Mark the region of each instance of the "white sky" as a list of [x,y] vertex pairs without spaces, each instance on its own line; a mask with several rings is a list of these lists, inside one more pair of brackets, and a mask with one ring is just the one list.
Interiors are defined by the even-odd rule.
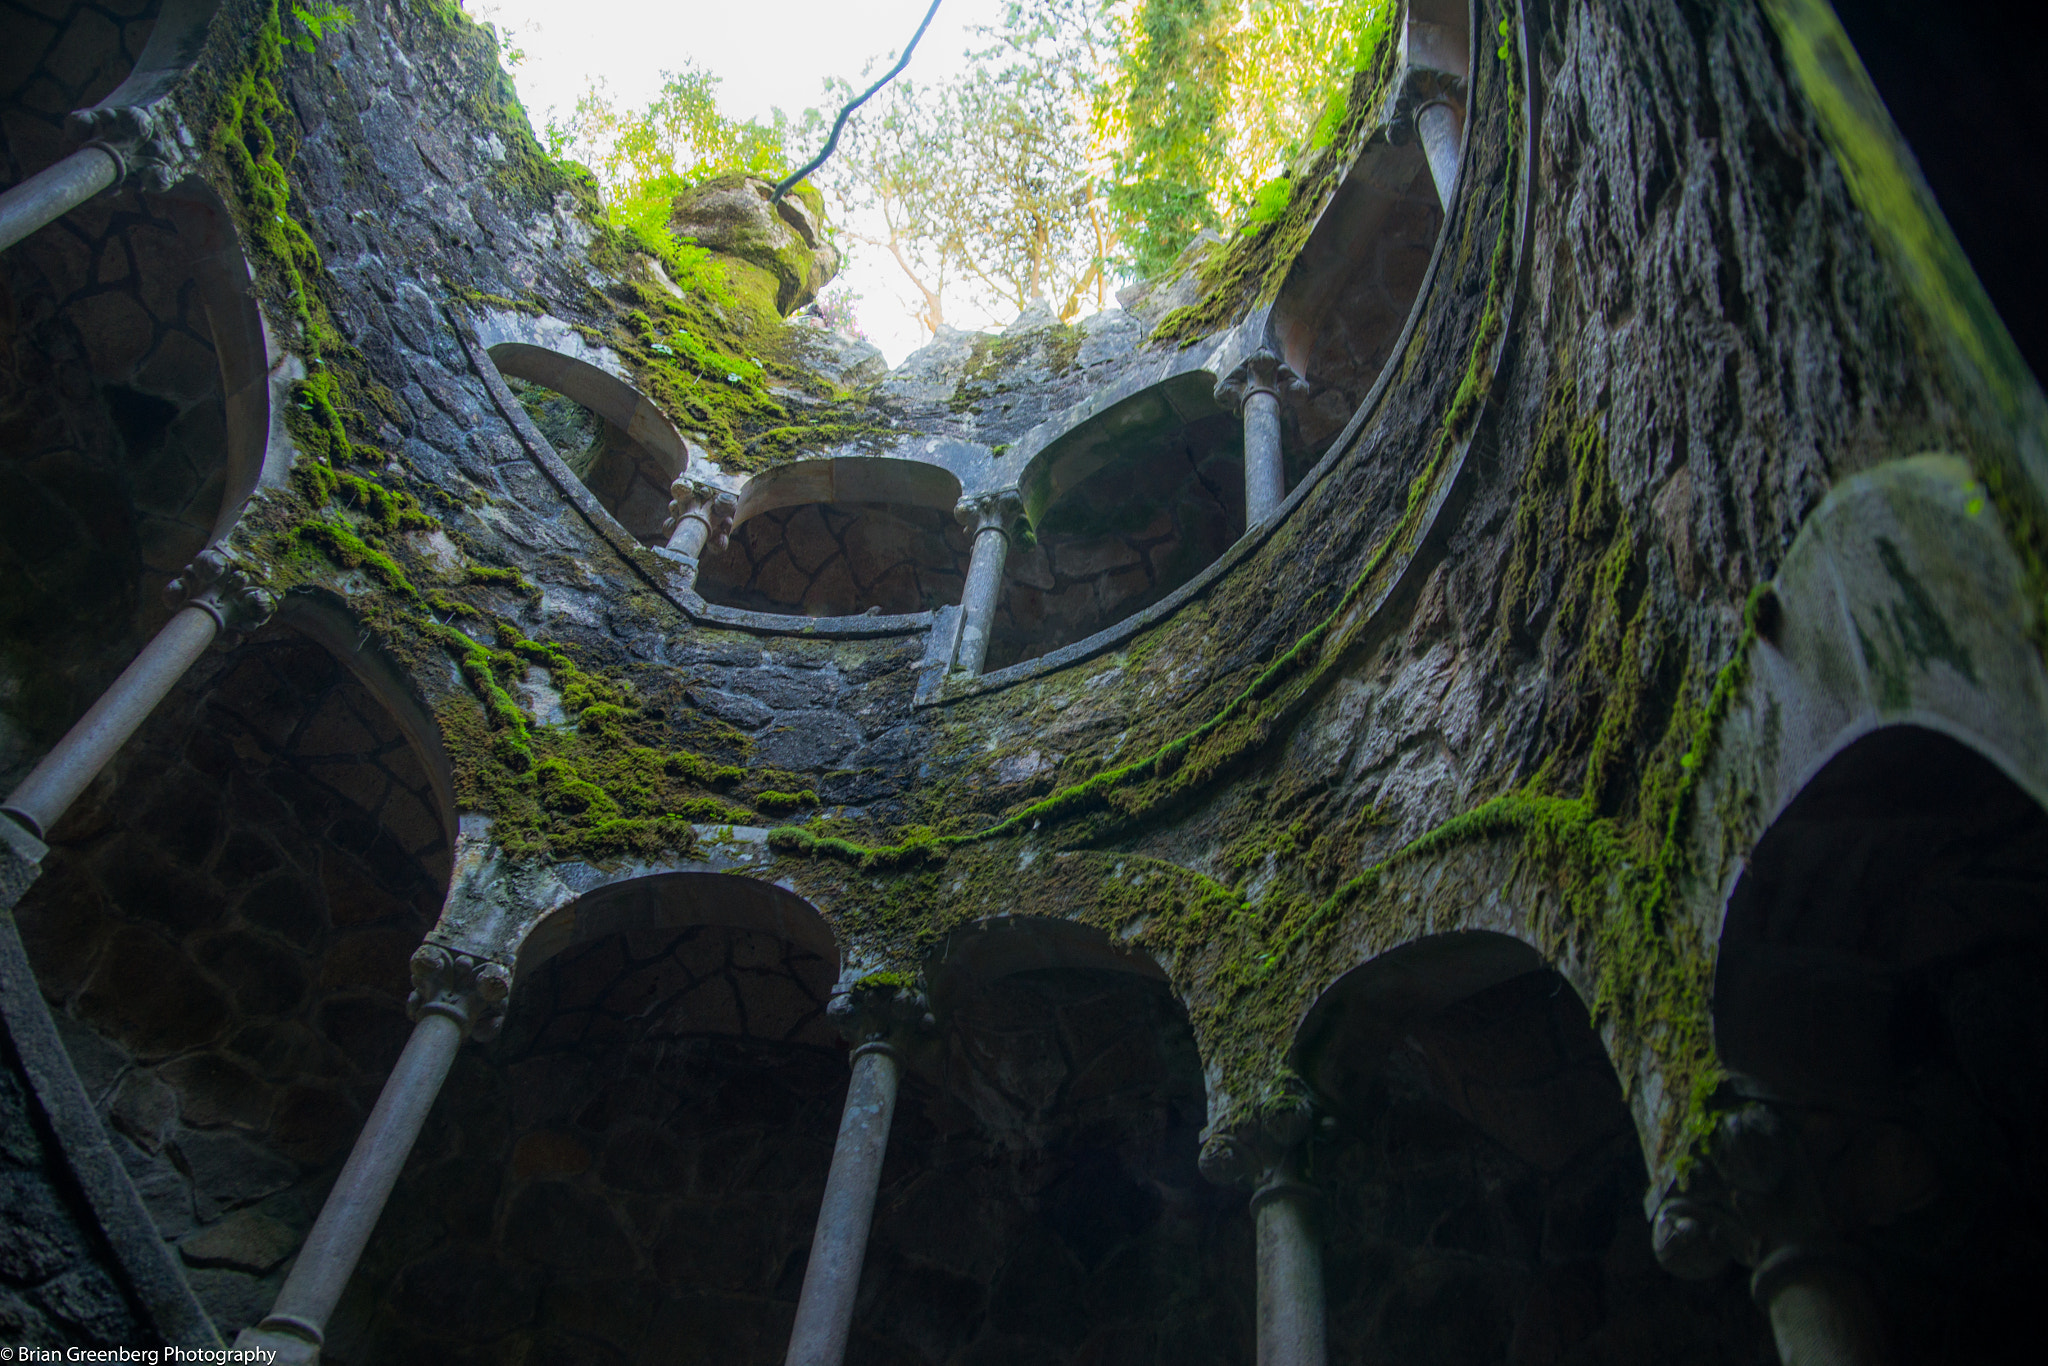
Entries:
[[[719,105],[728,117],[766,119],[777,105],[793,114],[814,105],[831,115],[821,92],[826,77],[838,76],[859,87],[866,62],[898,51],[922,17],[930,0],[763,0],[711,3],[701,0],[465,0],[471,16],[512,31],[527,60],[511,71],[537,133],[553,109],[565,116],[593,76],[603,76],[622,107],[643,106],[658,91],[662,72],[692,60],[720,77]],[[862,297],[857,309],[862,328],[894,365],[924,341],[923,329],[910,314],[900,271],[879,252],[857,246],[853,263],[838,279]],[[924,83],[957,72],[973,40],[966,27],[999,21],[1004,0],[944,0],[905,74]]]

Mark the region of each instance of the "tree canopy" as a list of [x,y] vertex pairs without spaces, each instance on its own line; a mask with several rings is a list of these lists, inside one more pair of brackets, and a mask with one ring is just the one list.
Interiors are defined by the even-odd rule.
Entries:
[[[980,32],[986,45],[962,74],[941,83],[898,79],[857,114],[836,155],[815,174],[844,236],[890,259],[912,287],[912,311],[929,331],[946,324],[950,305],[968,301],[990,314],[1043,303],[1065,321],[1105,305],[1115,284],[1162,272],[1199,234],[1268,215],[1287,202],[1289,165],[1334,128],[1352,73],[1365,66],[1390,25],[1394,0],[1011,0],[1001,22]],[[666,251],[668,203],[680,189],[711,175],[743,170],[780,178],[821,140],[826,119],[813,109],[763,122],[729,120],[716,109],[717,76],[686,61],[645,109],[620,109],[601,80],[592,83],[567,120],[548,124],[550,152],[583,162],[598,176],[614,223]],[[837,101],[852,96],[851,81],[827,91]]]

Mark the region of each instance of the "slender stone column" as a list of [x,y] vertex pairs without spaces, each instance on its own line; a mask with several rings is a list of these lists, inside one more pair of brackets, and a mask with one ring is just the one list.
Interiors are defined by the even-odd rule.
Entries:
[[1813,1248],[1791,1245],[1781,1247],[1756,1268],[1752,1276],[1752,1297],[1769,1315],[1781,1366],[1880,1366],[1889,1359],[1879,1327],[1881,1321],[1872,1292],[1860,1269],[1837,1248]]
[[[1883,1366],[1889,1359],[1877,1304],[1853,1244],[1831,1216],[1823,1192],[1827,1178],[1799,1138],[1797,1120],[1768,1104],[1752,1102],[1723,1116],[1710,1147],[1711,1166],[1704,1177],[1696,1174],[1688,1194],[1667,1199],[1657,1209],[1653,1232],[1656,1255],[1668,1271],[1691,1280],[1718,1275],[1732,1260],[1752,1268],[1751,1297],[1769,1315],[1781,1366]],[[1887,1181],[1861,1185],[1859,1202],[1868,1216],[1882,1223],[1935,1197],[1935,1171],[1914,1137],[1895,1125],[1871,1137],[1888,1144]]]
[[785,1366],[840,1366],[844,1359],[902,1067],[899,1046],[911,1026],[930,1023],[922,996],[911,992],[855,989],[835,996],[831,1011],[848,1037],[855,1040],[852,1076],[794,1322]]
[[1415,125],[1442,206],[1448,209],[1457,183],[1463,123],[1462,111],[1448,100],[1437,100],[1423,105],[1415,113]]
[[1006,490],[963,500],[955,510],[956,518],[973,538],[970,565],[962,595],[962,624],[953,667],[972,676],[979,673],[984,663],[1004,582],[1004,571],[1014,529],[1023,514],[1021,501],[1015,492]]
[[1220,404],[1241,412],[1244,432],[1243,450],[1247,530],[1273,518],[1287,495],[1282,439],[1280,397],[1283,390],[1305,388],[1291,369],[1270,351],[1261,350],[1235,369],[1216,386],[1215,395]]
[[680,476],[672,483],[669,516],[670,532],[665,549],[695,561],[707,545],[723,547],[738,509],[732,495],[705,482]]
[[120,154],[107,143],[91,143],[0,194],[0,250],[4,250],[91,199],[118,182],[126,171]]
[[1213,1137],[1204,1146],[1200,1164],[1205,1177],[1222,1184],[1252,1184],[1257,1256],[1257,1366],[1327,1366],[1325,1297],[1314,1211],[1316,1191],[1298,1178],[1298,1159],[1313,1118],[1307,1097],[1296,1095],[1271,1108],[1255,1122]]
[[318,1362],[326,1325],[353,1272],[465,1037],[490,1038],[501,1022],[511,976],[505,967],[425,945],[412,958],[414,989],[409,1005],[415,1026],[314,1225],[300,1249],[269,1316],[237,1337],[236,1348],[268,1350],[289,1366]]
[[167,601],[180,609],[112,685],[0,805],[0,809],[39,837],[46,835],[69,806],[92,781],[216,638],[225,633],[232,637],[261,625],[275,605],[272,597],[217,549],[203,552],[166,591]]

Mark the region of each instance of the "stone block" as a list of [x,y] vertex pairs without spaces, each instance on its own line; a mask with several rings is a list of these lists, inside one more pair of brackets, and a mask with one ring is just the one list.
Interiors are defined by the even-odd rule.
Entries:
[[231,1342],[239,1331],[260,1321],[269,1311],[275,1300],[277,1286],[270,1280],[235,1270],[196,1267],[186,1270],[186,1277],[200,1303],[224,1339]]
[[224,1053],[210,1052],[187,1055],[164,1065],[158,1073],[178,1094],[180,1115],[186,1124],[201,1128],[232,1127],[247,1130],[266,1129],[275,1104],[275,1092],[246,1067]]
[[88,1262],[57,1276],[36,1290],[35,1299],[50,1318],[75,1326],[92,1342],[111,1345],[131,1342],[137,1337],[137,1326],[118,1287],[98,1265]]
[[179,1253],[187,1264],[195,1267],[222,1268],[261,1276],[283,1262],[299,1245],[301,1234],[291,1227],[251,1208],[233,1212],[217,1223],[185,1239],[179,1245]]
[[254,1142],[230,1132],[186,1130],[174,1140],[198,1191],[228,1207],[246,1204],[285,1189],[298,1178],[297,1166]]
[[176,1123],[178,1116],[178,1097],[174,1089],[155,1073],[145,1068],[128,1071],[117,1087],[108,1107],[107,1117],[114,1127],[148,1153],[153,1154],[160,1150]]
[[41,1171],[0,1171],[0,1275],[18,1284],[33,1285],[44,1281],[75,1262],[86,1250],[80,1230]]
[[616,1275],[632,1267],[636,1256],[615,1214],[601,1197],[576,1185],[557,1181],[539,1181],[529,1184],[513,1201],[507,1213],[503,1245],[509,1254],[555,1270],[583,1276]]
[[80,1017],[143,1057],[170,1054],[211,1042],[229,1021],[225,996],[196,970],[173,942],[152,929],[131,925],[114,932],[99,964],[79,996],[77,1008]]

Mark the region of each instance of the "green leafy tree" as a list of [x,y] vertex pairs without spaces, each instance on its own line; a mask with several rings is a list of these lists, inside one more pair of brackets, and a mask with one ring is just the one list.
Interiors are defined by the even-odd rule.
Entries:
[[945,323],[947,290],[967,293],[987,311],[1021,310],[1042,299],[1064,320],[1106,302],[1113,244],[1102,192],[1106,167],[1095,118],[1108,53],[1101,0],[1044,0],[1036,5],[1011,4],[1002,24],[979,31],[991,44],[966,74],[937,86],[898,81],[862,116],[838,157],[819,174],[821,183],[854,209],[856,239],[888,253],[916,292],[915,316],[931,331]]
[[1120,25],[1118,71],[1100,115],[1116,149],[1108,201],[1119,226],[1128,267],[1141,279],[1162,272],[1195,235],[1222,226],[1215,190],[1228,174],[1225,121],[1232,80],[1227,34],[1237,14],[1236,0],[1142,0]]
[[1286,169],[1301,151],[1325,143],[1342,116],[1351,75],[1367,63],[1392,22],[1394,0],[1139,0],[1118,10],[1117,68],[1098,116],[1116,152],[1115,183],[1108,195],[1127,266],[1141,278],[1161,272],[1200,232],[1270,216],[1287,204]]
[[566,120],[549,119],[543,136],[550,155],[582,163],[598,178],[610,220],[659,254],[671,256],[676,248],[667,227],[673,197],[691,185],[720,174],[744,171],[779,179],[791,159],[790,144],[819,118],[812,110],[795,122],[778,110],[771,124],[731,120],[719,112],[715,99],[719,77],[690,61],[678,71],[664,71],[661,89],[645,108],[621,107],[601,76],[591,82]]

